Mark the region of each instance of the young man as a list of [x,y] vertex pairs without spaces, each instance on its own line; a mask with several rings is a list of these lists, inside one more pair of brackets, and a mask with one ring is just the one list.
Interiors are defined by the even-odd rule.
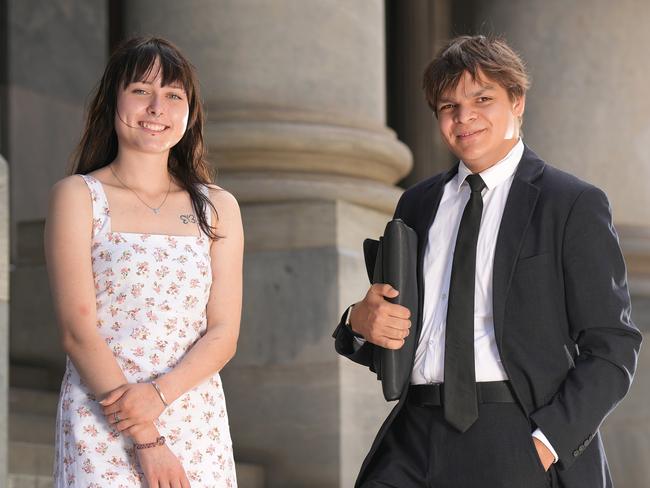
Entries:
[[361,469],[355,487],[436,488],[533,488],[537,487],[596,488],[613,486],[598,430],[603,420],[629,390],[642,337],[631,320],[625,267],[606,196],[599,189],[546,164],[521,141],[520,130],[529,80],[521,60],[502,40],[465,36],[452,40],[427,67],[424,77],[425,96],[438,120],[441,136],[460,162],[449,171],[426,180],[405,191],[394,213],[418,233],[418,275],[420,299],[418,315],[410,318],[408,310],[386,300],[399,294],[387,284],[372,285],[364,299],[345,312],[335,334],[337,352],[376,371],[380,347],[399,349],[409,333],[418,339],[409,386],[381,429]]

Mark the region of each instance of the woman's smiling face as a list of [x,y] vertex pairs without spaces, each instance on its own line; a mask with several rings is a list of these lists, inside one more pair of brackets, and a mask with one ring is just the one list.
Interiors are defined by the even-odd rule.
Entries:
[[159,60],[156,60],[144,79],[130,83],[123,89],[118,90],[115,119],[115,127],[120,147],[140,152],[153,153],[167,152],[182,139],[188,124],[189,110],[187,96],[183,87],[179,82],[163,86]]

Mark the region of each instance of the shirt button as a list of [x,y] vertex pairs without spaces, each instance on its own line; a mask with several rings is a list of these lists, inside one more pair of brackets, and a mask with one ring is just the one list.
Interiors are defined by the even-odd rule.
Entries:
[[445,293],[442,294],[442,299],[445,300],[447,299],[447,294]]

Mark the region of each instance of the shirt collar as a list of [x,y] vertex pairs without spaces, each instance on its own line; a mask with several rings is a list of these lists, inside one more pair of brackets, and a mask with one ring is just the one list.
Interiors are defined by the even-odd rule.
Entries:
[[[515,145],[504,158],[489,168],[479,174],[485,183],[488,190],[493,189],[513,175],[520,161],[524,151],[524,144],[520,138]],[[462,185],[465,181],[466,177],[472,173],[467,167],[461,159],[459,166],[458,173],[456,177],[455,186],[456,190],[460,191]]]

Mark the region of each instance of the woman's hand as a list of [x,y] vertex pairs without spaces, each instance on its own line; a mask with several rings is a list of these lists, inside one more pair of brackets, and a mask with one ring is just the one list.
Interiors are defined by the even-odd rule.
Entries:
[[[188,488],[190,485],[183,467],[178,459],[165,443],[148,448],[135,450],[138,461],[148,483],[148,488]],[[140,444],[144,444],[152,442],[159,438],[160,434],[154,423],[149,422],[147,423],[138,425],[129,429],[129,433],[132,437],[134,442]]]
[[136,449],[137,458],[150,488],[189,488],[190,484],[184,469],[179,460],[166,445],[162,445],[144,449]]
[[165,408],[161,399],[152,384],[148,383],[131,383],[121,386],[110,392],[103,400],[99,402],[102,406],[107,422],[120,432],[125,432],[127,435],[131,435],[130,429],[137,425],[152,422],[159,417]]

